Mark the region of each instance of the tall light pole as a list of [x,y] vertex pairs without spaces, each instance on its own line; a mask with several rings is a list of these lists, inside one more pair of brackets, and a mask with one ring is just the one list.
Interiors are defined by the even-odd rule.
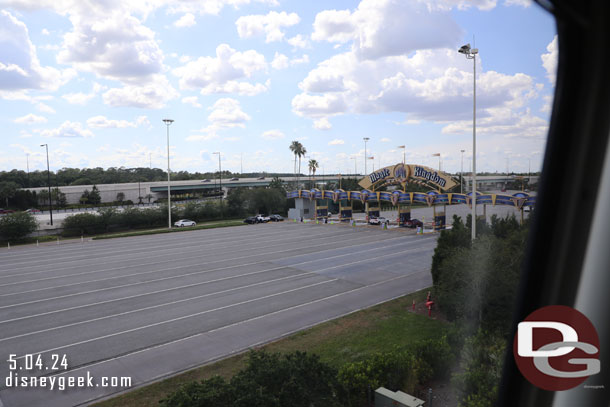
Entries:
[[403,165],[405,164],[406,158],[406,145],[404,145],[396,147],[399,148],[403,149]]
[[163,119],[163,121],[166,125],[167,129],[167,158],[168,164],[167,173],[168,177],[167,184],[168,206],[168,226],[170,230],[172,225],[171,220],[171,202],[170,179],[170,159],[169,136],[169,126],[175,121],[171,119]]
[[219,169],[219,186],[221,194],[221,216],[222,214],[222,202],[224,194],[222,191],[222,181],[221,162],[221,153],[219,152],[213,152],[213,154],[217,154],[218,155]]
[[473,184],[472,191],[472,220],[471,238],[473,241],[476,237],[476,206],[477,202],[476,195],[477,190],[476,179],[476,54],[478,54],[478,48],[470,48],[470,44],[466,44],[459,49],[458,52],[464,54],[467,59],[473,59],[473,142],[472,165],[472,180]]
[[49,159],[48,150],[48,144],[42,144],[40,147],[45,146],[46,150],[47,162],[48,184],[49,204],[50,221],[50,225],[53,225],[52,208],[51,186],[50,173]]
[[30,181],[29,166],[29,153],[26,153],[26,160],[27,178],[27,186],[29,189],[30,185]]
[[460,193],[463,193],[463,153],[466,151],[462,149],[461,152],[461,163],[460,180]]
[[365,177],[368,174],[367,169],[367,161],[368,157],[367,152],[367,142],[371,139],[367,137],[365,137],[363,138],[365,145]]

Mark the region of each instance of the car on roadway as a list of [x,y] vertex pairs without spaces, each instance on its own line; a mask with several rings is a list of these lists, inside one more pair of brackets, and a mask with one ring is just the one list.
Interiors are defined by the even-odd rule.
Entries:
[[40,210],[35,208],[31,208],[24,211],[27,213],[39,213],[42,211]]
[[13,210],[8,209],[4,209],[0,208],[0,214],[8,214],[16,212]]
[[256,218],[259,223],[266,223],[270,221],[271,220],[270,217],[259,214],[260,215],[256,215]]
[[264,180],[265,178],[265,176],[260,176],[262,177],[258,177],[257,180]]
[[231,181],[237,181],[240,179],[236,177],[234,177],[229,180]]
[[423,222],[420,221],[420,220],[413,218],[415,219],[410,219],[405,222],[404,225],[404,226],[408,228],[412,228],[423,227]]
[[204,183],[211,182],[211,180],[209,179],[205,179],[200,182]]
[[248,217],[242,222],[249,224],[254,224],[259,223],[257,219],[257,217],[251,216],[252,217]]
[[179,227],[188,227],[195,226],[196,224],[194,221],[186,219],[182,219],[174,223],[174,226]]
[[378,225],[389,224],[389,220],[387,218],[383,217],[370,216],[368,223],[371,225]]
[[284,219],[281,215],[273,214],[269,216],[270,220],[271,221],[276,222],[283,221]]

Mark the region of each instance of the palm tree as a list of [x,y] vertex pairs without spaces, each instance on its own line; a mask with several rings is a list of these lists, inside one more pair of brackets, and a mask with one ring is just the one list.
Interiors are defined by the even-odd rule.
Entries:
[[307,153],[306,149],[303,145],[299,143],[300,146],[300,150],[296,152],[299,158],[299,166],[297,176],[297,182],[298,184],[300,174],[301,172],[301,158]]
[[293,153],[295,157],[294,168],[293,174],[297,175],[296,174],[296,163],[297,159],[298,151],[300,151],[302,147],[301,143],[297,141],[292,141],[289,147],[289,148]]
[[[318,167],[319,169],[319,163],[314,159],[310,159],[308,164],[310,173],[313,173],[313,177],[315,181],[315,173],[317,169]],[[314,186],[315,188],[315,185]]]

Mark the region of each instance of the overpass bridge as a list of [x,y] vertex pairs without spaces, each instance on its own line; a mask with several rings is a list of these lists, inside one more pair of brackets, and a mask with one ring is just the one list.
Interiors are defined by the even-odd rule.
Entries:
[[[151,196],[150,201],[153,202],[159,199],[167,199],[167,181],[157,181],[153,182],[142,182],[107,184],[95,184],[100,194],[102,202],[112,202],[117,200],[117,194],[124,193],[124,200],[130,200],[137,204],[139,196],[143,198],[143,202],[148,202],[147,196]],[[218,190],[220,186],[220,179],[206,179],[204,180],[193,180],[171,181],[170,188],[172,198],[190,194],[197,194],[202,192]],[[273,179],[272,175],[271,176],[255,178],[222,179],[222,189],[225,196],[229,189],[244,187],[248,188],[268,186]],[[72,185],[68,186],[59,186],[60,191],[64,193],[68,204],[78,204],[80,198],[85,190],[92,191],[93,185]],[[339,181],[339,175],[326,175],[322,176],[316,176],[315,180],[317,184]],[[296,185],[297,177],[279,177],[287,185]],[[34,188],[24,188],[37,193],[47,190],[47,186]],[[301,185],[309,181],[309,176],[302,176],[298,178]],[[349,177],[361,177],[361,175],[343,175],[344,178]]]

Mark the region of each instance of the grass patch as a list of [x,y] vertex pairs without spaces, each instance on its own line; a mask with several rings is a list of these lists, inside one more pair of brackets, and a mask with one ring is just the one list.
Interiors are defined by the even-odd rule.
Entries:
[[184,231],[188,231],[217,228],[239,226],[246,225],[240,220],[232,220],[228,221],[224,221],[204,224],[192,227],[183,227],[179,228],[175,227],[171,229],[165,228],[153,229],[113,234],[106,234],[94,236],[92,240],[110,239],[115,238],[135,236],[149,235],[167,233],[175,233]]
[[[288,353],[298,350],[319,354],[322,361],[338,369],[343,364],[361,360],[377,352],[389,351],[397,347],[406,347],[419,340],[441,337],[449,327],[447,323],[418,314],[410,311],[413,298],[419,303],[425,301],[427,289],[313,327],[261,347],[270,352]],[[229,379],[245,365],[247,354],[243,353],[189,371],[135,390],[94,405],[98,407],[110,407],[129,406],[134,407],[157,406],[158,401],[185,383],[206,379],[216,375]]]
[[[58,238],[58,235],[43,235],[45,236],[33,237],[29,237],[22,239],[18,241],[10,241],[10,247],[16,246],[34,244],[38,241],[39,243],[52,242],[56,242]],[[60,241],[67,240],[80,239],[80,235],[79,237],[70,237],[68,238],[64,237],[60,237]],[[0,240],[0,245],[7,247],[8,241],[4,240]]]

